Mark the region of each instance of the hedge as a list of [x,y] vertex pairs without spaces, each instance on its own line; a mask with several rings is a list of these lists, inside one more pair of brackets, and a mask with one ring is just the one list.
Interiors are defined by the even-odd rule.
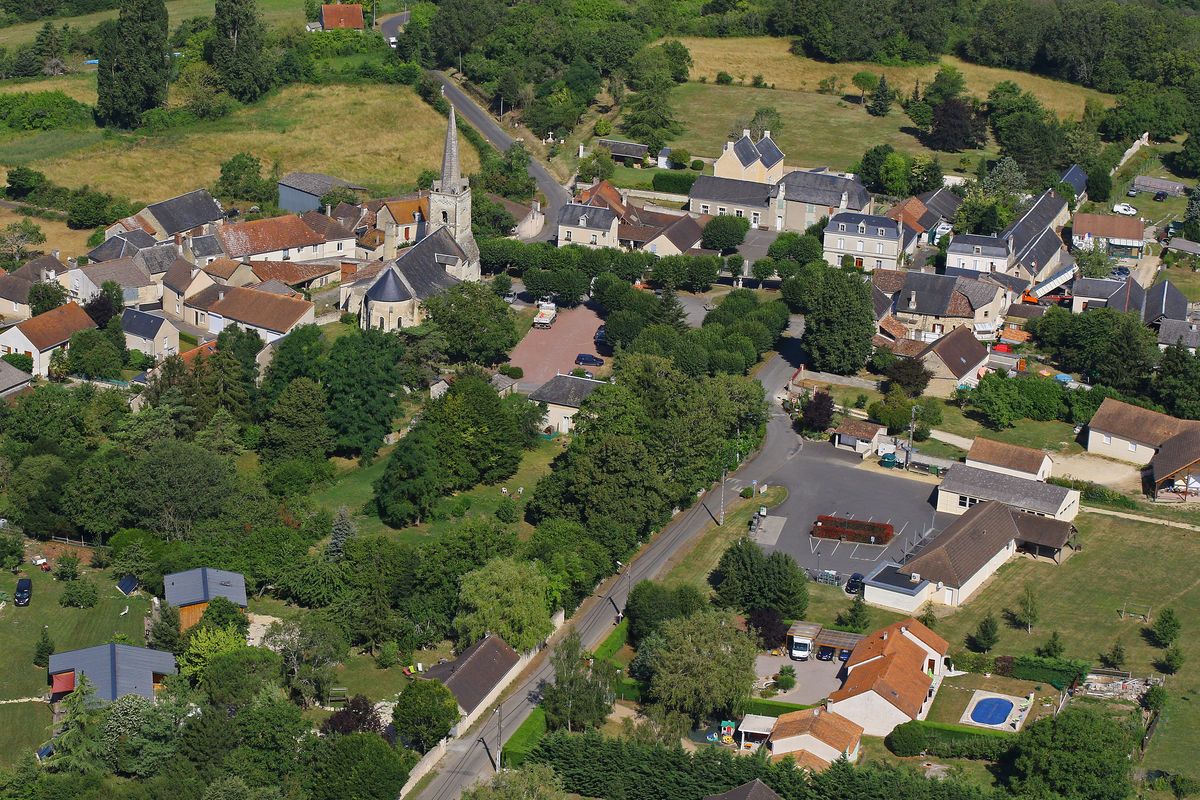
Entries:
[[1105,487],[1089,481],[1055,477],[1051,477],[1047,481],[1052,484],[1081,491],[1081,499],[1088,502],[1099,503],[1127,509],[1137,509],[1138,505],[1134,500],[1118,491]]
[[685,172],[656,172],[652,179],[652,188],[656,191],[687,195],[689,193],[696,179],[696,176]]
[[889,750],[900,757],[912,757],[923,753],[942,758],[962,758],[975,760],[998,761],[1006,755],[1013,745],[1013,738],[1011,734],[1001,731],[969,728],[964,726],[915,720],[896,727],[884,740]]
[[815,707],[814,705],[802,705],[760,698],[753,698],[745,704],[745,714],[756,714],[764,716],[777,717],[790,712],[809,709]]
[[988,673],[1030,681],[1048,683],[1061,691],[1086,676],[1091,664],[1085,660],[1041,657],[1032,655],[1014,656],[995,656],[964,651],[952,655],[952,662],[957,669],[979,674]]

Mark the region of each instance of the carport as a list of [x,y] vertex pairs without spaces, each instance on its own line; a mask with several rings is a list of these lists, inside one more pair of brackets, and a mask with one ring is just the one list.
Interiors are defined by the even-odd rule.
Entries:
[[775,718],[768,716],[752,714],[747,714],[738,725],[738,735],[739,747],[743,749],[752,749],[762,744],[768,739],[774,728]]
[[813,642],[818,646],[829,646],[839,650],[852,650],[864,638],[864,634],[833,630],[825,627]]

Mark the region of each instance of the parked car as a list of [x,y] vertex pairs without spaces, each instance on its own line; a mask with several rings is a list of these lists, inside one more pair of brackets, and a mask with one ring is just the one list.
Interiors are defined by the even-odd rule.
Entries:
[[1121,266],[1118,266],[1113,269],[1110,274],[1111,279],[1123,280],[1131,275],[1129,268]]
[[504,301],[510,304],[515,303],[517,298],[517,294],[514,290],[509,290],[503,297]]
[[835,654],[835,648],[828,646],[820,646],[816,656],[817,660],[822,661],[832,661]]
[[594,342],[598,344],[606,343],[606,326],[602,323],[596,330],[594,336]]
[[1163,191],[1159,191],[1154,195],[1153,200],[1157,202],[1164,202],[1168,196],[1167,192]]
[[1131,197],[1137,197],[1139,193],[1136,189],[1132,187],[1126,191],[1126,196]]
[[1120,215],[1133,216],[1138,216],[1138,209],[1127,203],[1117,203],[1112,208],[1113,212]]
[[581,366],[589,366],[598,367],[604,365],[604,361],[599,357],[591,354],[581,353],[576,356],[575,364]]
[[32,592],[32,582],[30,578],[20,578],[17,583],[14,595],[14,604],[17,606],[27,606],[30,604]]
[[864,575],[861,573],[853,573],[847,581],[843,590],[848,594],[854,595],[863,593],[864,583],[863,585]]
[[851,655],[851,649],[843,648],[838,651],[838,659],[840,662],[844,662],[848,661]]

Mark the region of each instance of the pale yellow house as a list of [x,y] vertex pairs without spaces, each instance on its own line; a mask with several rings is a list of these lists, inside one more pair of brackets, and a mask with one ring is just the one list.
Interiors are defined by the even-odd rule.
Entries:
[[770,131],[765,131],[757,143],[752,139],[750,130],[744,130],[742,138],[735,142],[726,142],[722,154],[714,163],[714,173],[716,177],[770,184],[776,184],[783,176],[783,165],[784,155],[771,137]]

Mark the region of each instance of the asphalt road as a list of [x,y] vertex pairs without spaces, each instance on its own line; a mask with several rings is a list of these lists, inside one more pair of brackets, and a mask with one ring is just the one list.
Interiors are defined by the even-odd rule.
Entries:
[[[491,117],[490,113],[480,107],[442,72],[433,73],[441,83],[445,95],[459,113],[496,148],[504,152],[515,140]],[[556,236],[559,209],[571,200],[571,196],[541,164],[532,159],[529,166],[529,171],[546,200],[543,210],[546,216],[546,223],[536,240],[551,240]]]
[[408,22],[411,15],[411,11],[404,11],[382,20],[379,24],[380,30],[386,41],[399,36],[401,30]]

